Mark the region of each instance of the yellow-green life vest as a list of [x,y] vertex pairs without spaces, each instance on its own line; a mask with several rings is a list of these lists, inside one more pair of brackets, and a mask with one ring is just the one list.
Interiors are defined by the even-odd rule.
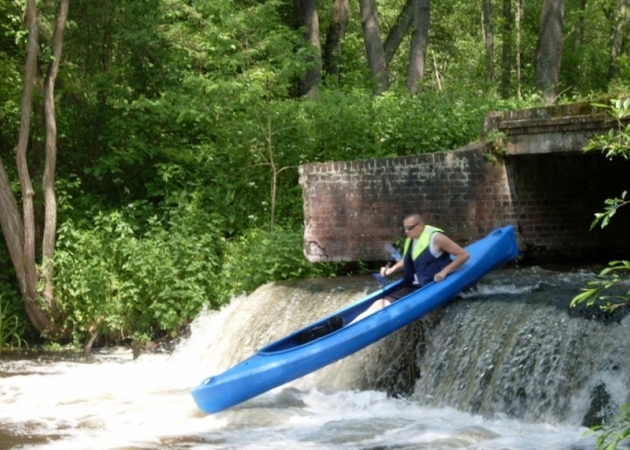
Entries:
[[404,250],[403,285],[416,284],[423,286],[433,281],[434,276],[451,262],[450,256],[448,252],[444,252],[438,257],[433,256],[429,248],[431,237],[435,232],[442,232],[442,230],[431,226],[425,225],[423,231],[418,238],[410,254],[409,247],[411,244],[411,239],[406,240]]
[[[443,232],[443,230],[429,225],[425,225],[423,231],[419,237],[418,237],[417,241],[413,247],[412,255],[412,260],[416,260],[421,253],[425,249],[429,246],[432,235],[436,232]],[[404,246],[404,250],[403,255],[406,256],[410,245],[413,239],[407,238]]]

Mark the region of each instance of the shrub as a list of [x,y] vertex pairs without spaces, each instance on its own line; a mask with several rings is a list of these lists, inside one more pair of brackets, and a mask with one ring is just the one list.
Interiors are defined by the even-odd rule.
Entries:
[[135,232],[133,224],[120,213],[99,214],[95,219],[95,228],[83,230],[70,221],[60,225],[58,245],[55,259],[56,281],[56,295],[64,315],[65,327],[72,336],[75,343],[84,342],[89,336],[99,333],[108,341],[116,342],[129,338],[145,340],[162,331],[175,334],[179,326],[194,318],[204,305],[217,306],[220,296],[216,289],[221,255],[220,241],[210,217],[200,213],[186,218],[181,211],[175,211],[168,222],[162,223],[153,216],[142,233]]
[[265,283],[277,280],[288,280],[315,277],[324,277],[334,275],[336,266],[332,264],[312,264],[304,258],[302,248],[303,230],[295,232],[276,228],[273,232],[256,229],[249,230],[243,235],[227,243],[225,257],[221,273],[221,281],[224,286],[224,295],[230,296],[244,292],[249,293]]
[[8,346],[15,346],[19,348],[25,343],[20,336],[20,321],[16,315],[10,314],[8,303],[4,303],[2,300],[2,295],[0,295],[0,353],[2,353],[3,349]]

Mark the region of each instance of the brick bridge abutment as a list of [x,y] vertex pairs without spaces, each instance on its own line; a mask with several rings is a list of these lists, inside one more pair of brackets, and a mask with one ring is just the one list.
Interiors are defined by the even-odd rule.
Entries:
[[627,257],[630,252],[630,206],[620,209],[607,227],[589,230],[595,213],[604,210],[604,199],[617,197],[630,187],[630,161],[620,158],[609,160],[600,152],[583,153],[582,148],[594,134],[607,132],[614,124],[585,103],[559,107],[541,108],[488,115],[480,141],[457,150],[393,158],[310,164],[299,167],[305,219],[304,251],[310,262],[340,261],[381,261],[387,258],[384,245],[403,235],[401,225],[404,216],[412,212],[422,213],[427,223],[443,228],[450,237],[464,245],[484,236],[494,228],[508,224],[515,226],[522,259],[534,262],[555,262],[586,260],[598,262],[613,258]]

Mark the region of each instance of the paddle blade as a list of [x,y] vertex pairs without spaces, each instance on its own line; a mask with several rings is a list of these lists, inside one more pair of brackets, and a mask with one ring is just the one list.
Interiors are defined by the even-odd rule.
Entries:
[[385,248],[390,255],[390,257],[396,261],[400,261],[402,258],[401,254],[391,245],[386,243]]
[[381,275],[378,273],[374,273],[373,276],[382,286],[386,286],[388,284],[386,278]]

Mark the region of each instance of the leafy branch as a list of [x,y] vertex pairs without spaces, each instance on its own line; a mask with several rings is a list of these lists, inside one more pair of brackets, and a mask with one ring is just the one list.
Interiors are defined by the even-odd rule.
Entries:
[[627,191],[624,191],[620,197],[612,199],[606,199],[604,203],[605,207],[603,212],[595,213],[595,218],[590,227],[592,229],[599,223],[601,222],[601,228],[603,228],[609,224],[610,219],[614,216],[616,212],[620,207],[630,203],[630,200],[626,200]]
[[[594,150],[601,150],[609,160],[615,157],[620,156],[626,159],[630,159],[630,123],[623,123],[630,120],[630,98],[622,99],[611,100],[611,105],[595,104],[595,106],[602,108],[616,121],[616,128],[611,128],[608,133],[596,136],[584,147],[583,151],[586,152]],[[605,207],[603,212],[595,213],[595,218],[591,225],[591,230],[599,223],[602,229],[608,225],[610,220],[619,208],[629,203],[630,200],[626,200],[627,191],[624,191],[620,197],[605,200]]]
[[[581,293],[574,297],[571,302],[571,308],[583,302],[589,307],[597,302],[601,310],[612,312],[619,307],[630,303],[630,290],[622,294],[609,294],[613,288],[619,287],[623,280],[622,275],[627,275],[630,270],[630,261],[623,260],[610,262],[607,268],[601,271],[598,279],[588,283],[588,287],[581,289]],[[630,98],[611,100],[611,105],[594,105],[603,108],[616,120],[616,129],[611,128],[608,133],[594,137],[584,148],[584,152],[595,150],[601,150],[608,159],[620,156],[626,159],[630,159],[630,124],[623,124],[630,119]],[[618,445],[624,442],[628,448],[627,442],[630,437],[630,404],[626,404],[621,407],[620,415],[614,418],[611,424],[593,427],[591,431],[601,433],[596,442],[596,449],[601,450],[616,450]],[[595,219],[591,225],[591,230],[599,223],[602,228],[606,227],[619,208],[630,203],[630,200],[626,200],[627,190],[621,196],[613,199],[606,199],[604,211],[595,214]]]
[[[610,262],[608,267],[601,271],[599,275],[601,278],[587,283],[589,287],[581,289],[582,293],[573,298],[571,302],[571,307],[574,307],[581,303],[585,303],[589,307],[594,305],[596,301],[604,302],[599,306],[603,311],[611,312],[620,306],[624,305],[630,301],[630,290],[623,295],[607,295],[610,289],[620,284],[623,280],[620,274],[623,271],[630,272],[630,261],[614,261]],[[618,301],[616,304],[611,301]]]
[[610,159],[616,156],[621,156],[627,159],[630,157],[630,123],[624,124],[630,117],[630,98],[622,99],[611,100],[611,105],[595,104],[593,105],[604,109],[616,121],[616,129],[612,128],[605,134],[599,135],[593,138],[583,149],[584,152],[595,150],[600,150]]
[[[596,442],[596,449],[613,450],[617,450],[619,444],[630,439],[630,404],[625,404],[621,407],[621,411],[620,415],[615,417],[613,423],[604,427],[598,426],[592,427],[590,431],[597,432],[601,431],[602,433],[598,438]],[[621,448],[628,448],[627,446]]]

